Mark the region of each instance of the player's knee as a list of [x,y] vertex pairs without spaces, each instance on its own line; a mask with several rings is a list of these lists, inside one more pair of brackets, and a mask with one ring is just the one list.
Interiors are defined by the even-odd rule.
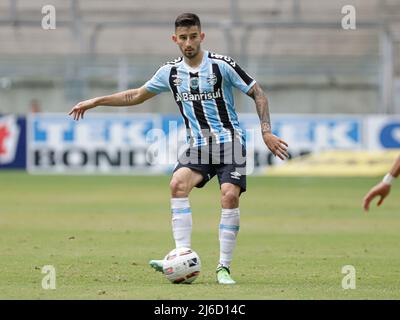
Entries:
[[239,203],[239,196],[236,191],[228,190],[222,193],[222,206],[225,208],[237,208]]
[[187,196],[188,191],[187,188],[187,183],[181,179],[176,177],[174,177],[171,179],[170,186],[171,194],[173,197],[186,196]]

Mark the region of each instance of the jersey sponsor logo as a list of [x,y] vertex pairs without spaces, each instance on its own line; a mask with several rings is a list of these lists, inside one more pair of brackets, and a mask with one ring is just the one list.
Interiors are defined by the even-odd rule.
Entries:
[[241,174],[239,172],[235,171],[230,173],[232,179],[240,180]]
[[13,162],[15,158],[17,149],[20,131],[17,123],[17,119],[12,116],[8,116],[0,118],[0,164],[7,164]]
[[230,57],[214,53],[210,53],[210,57],[213,58],[223,60],[230,64],[233,68],[234,67],[236,66],[236,62],[230,58]]
[[199,78],[197,77],[192,77],[194,78],[190,78],[190,85],[191,89],[196,90],[199,86]]
[[185,92],[179,93],[177,92],[175,97],[177,102],[182,101],[180,102],[193,101],[212,100],[218,98],[222,98],[221,89],[219,89],[215,92],[207,92],[207,91],[200,93],[196,94],[188,93],[190,92]]
[[215,73],[213,73],[207,77],[207,83],[213,86],[217,83],[217,75],[216,77]]
[[174,86],[179,86],[181,85],[183,80],[182,79],[177,76],[179,75],[172,75],[173,78],[175,78],[173,81]]

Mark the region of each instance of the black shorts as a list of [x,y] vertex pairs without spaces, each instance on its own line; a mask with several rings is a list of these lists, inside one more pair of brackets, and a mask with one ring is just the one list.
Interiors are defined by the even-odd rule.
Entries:
[[174,170],[174,172],[183,167],[186,167],[198,172],[203,176],[203,180],[195,187],[201,188],[217,174],[220,186],[224,183],[230,183],[237,185],[241,188],[241,193],[246,191],[246,148],[239,140],[235,139],[231,142],[227,142],[219,144],[211,144],[204,146],[194,147],[190,147],[178,157],[178,162]]

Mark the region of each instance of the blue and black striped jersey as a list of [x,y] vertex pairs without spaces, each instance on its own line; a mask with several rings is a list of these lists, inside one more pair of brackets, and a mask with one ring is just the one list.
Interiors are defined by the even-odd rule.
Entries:
[[244,145],[245,135],[239,125],[239,121],[235,109],[232,88],[236,87],[246,94],[255,83],[255,80],[251,77],[230,57],[204,51],[203,59],[199,67],[194,69],[187,65],[182,57],[167,63],[158,70],[150,80],[146,82],[145,87],[149,91],[157,94],[166,91],[171,91],[182,115],[188,132],[188,137],[192,146],[207,145],[210,137],[217,143],[232,141],[233,135],[238,135]]

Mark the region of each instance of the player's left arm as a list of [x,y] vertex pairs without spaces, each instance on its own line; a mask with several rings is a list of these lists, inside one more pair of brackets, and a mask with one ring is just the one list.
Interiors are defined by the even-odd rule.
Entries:
[[287,149],[288,145],[284,140],[278,137],[272,133],[268,100],[266,95],[258,83],[255,83],[250,89],[247,93],[255,102],[257,112],[260,120],[262,137],[265,143],[271,152],[276,156],[283,160],[288,157]]

